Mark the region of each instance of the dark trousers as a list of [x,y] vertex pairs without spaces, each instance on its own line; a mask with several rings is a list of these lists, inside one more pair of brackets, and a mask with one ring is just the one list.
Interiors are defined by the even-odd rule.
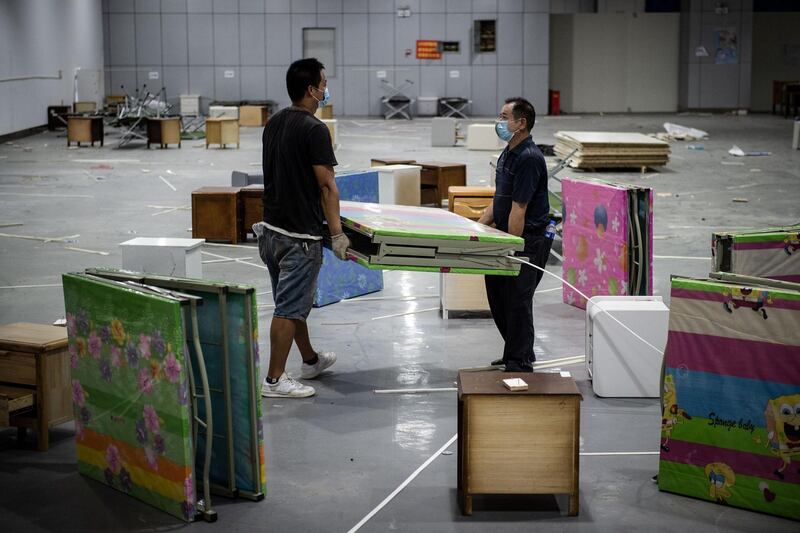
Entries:
[[[506,366],[506,371],[517,371],[530,372],[535,358],[533,350],[534,338],[533,311],[533,294],[543,275],[542,271],[521,263],[521,269],[518,276],[484,276],[489,306],[495,323],[505,343],[502,358]],[[515,254],[542,268],[546,265],[551,246],[553,241],[543,235],[541,230],[532,234],[524,233],[525,246],[524,250]]]

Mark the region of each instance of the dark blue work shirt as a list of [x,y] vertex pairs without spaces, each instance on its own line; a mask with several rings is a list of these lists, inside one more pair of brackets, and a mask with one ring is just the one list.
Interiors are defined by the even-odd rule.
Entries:
[[547,169],[544,157],[530,136],[511,150],[506,147],[499,158],[496,171],[496,190],[493,201],[493,217],[497,228],[508,233],[508,222],[513,202],[526,203],[527,207],[525,215],[525,230],[543,230],[549,220],[549,202],[547,184],[548,180]]

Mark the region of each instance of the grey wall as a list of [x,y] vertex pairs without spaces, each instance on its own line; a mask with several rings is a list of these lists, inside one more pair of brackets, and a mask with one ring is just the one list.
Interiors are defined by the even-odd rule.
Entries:
[[613,13],[583,13],[551,16],[550,75],[550,87],[561,92],[561,108],[567,112],[670,112],[678,110],[678,82],[679,14],[645,13]]
[[[711,0],[684,2],[681,14],[680,80],[680,107],[684,109],[723,109],[750,108],[751,98],[753,4],[752,0],[726,0],[728,14],[715,14],[715,8],[719,2]],[[714,54],[715,48],[714,36],[718,29],[730,27],[737,29],[739,44],[739,59],[737,64],[715,64]],[[704,46],[708,53],[708,57],[698,57],[695,52],[697,46]]]
[[772,80],[800,80],[800,13],[755,13],[753,19],[752,106],[753,111],[772,111]]
[[[101,69],[103,64],[101,0],[0,0],[0,135],[18,131],[46,123],[46,109],[47,105],[71,104],[73,100],[73,76],[76,68]],[[36,76],[57,76],[58,70],[62,71],[62,79],[37,79],[9,80],[9,78],[30,78]]]
[[[285,71],[291,61],[302,57],[302,27],[336,27],[337,76],[328,80],[336,115],[379,115],[383,89],[377,71],[386,71],[388,81],[397,85],[408,79],[415,82],[408,93],[417,96],[461,96],[473,99],[473,115],[496,116],[500,101],[509,96],[523,95],[531,100],[542,115],[546,110],[548,82],[549,0],[160,0],[103,0],[107,93],[119,93],[120,83],[130,89],[143,83],[156,90],[163,82],[171,99],[187,93],[199,94],[207,99],[275,99],[285,106],[289,103],[285,88]],[[474,19],[497,19],[497,53],[472,54],[472,29]],[[416,39],[460,40],[462,52],[446,54],[442,61],[418,60],[414,57]],[[396,7],[410,7],[412,14],[410,18],[397,18]],[[160,72],[158,81],[148,79],[149,72]],[[225,70],[233,70],[236,78],[224,78]]]

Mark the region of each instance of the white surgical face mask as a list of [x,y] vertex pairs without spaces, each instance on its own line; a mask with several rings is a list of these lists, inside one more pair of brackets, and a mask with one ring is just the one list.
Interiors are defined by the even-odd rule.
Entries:
[[[326,106],[329,102],[330,98],[330,94],[328,88],[326,87],[323,92],[323,97],[321,100],[316,98],[312,95],[317,101],[319,105],[319,107],[322,107]],[[315,88],[316,90],[320,90],[321,89]]]

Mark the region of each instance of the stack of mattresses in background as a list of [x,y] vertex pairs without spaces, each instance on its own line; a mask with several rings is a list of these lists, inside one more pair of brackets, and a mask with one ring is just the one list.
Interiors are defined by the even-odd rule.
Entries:
[[342,202],[340,212],[343,226],[352,243],[347,253],[351,259],[371,269],[420,271],[433,272],[502,275],[519,275],[520,263],[506,257],[522,249],[524,244],[522,238],[511,235],[444,210],[420,207],[348,202]]
[[753,276],[800,283],[800,225],[780,228],[769,228],[731,233],[714,233],[712,239],[713,271]]
[[62,275],[72,378],[72,396],[76,418],[78,472],[190,522],[198,512],[209,522],[217,517],[211,506],[211,493],[259,500],[264,498],[265,477],[259,377],[255,289],[251,287],[108,270],[90,270],[84,273]]
[[667,142],[639,133],[615,132],[592,132],[560,131],[555,134],[556,142],[554,150],[557,156],[563,159],[576,150],[571,159],[569,167],[585,169],[610,168],[634,168],[663,166],[667,164],[670,152],[670,148]]
[[[652,295],[653,228],[652,189],[608,182],[597,179],[583,179],[563,178],[562,183],[562,197],[564,204],[563,237],[563,277],[589,297],[600,295],[630,295],[637,296]],[[582,308],[586,308],[586,300],[565,284],[563,290],[563,302]]]
[[660,489],[714,502],[800,520],[800,350],[800,284],[717,273],[706,279],[672,278],[669,329],[662,382],[662,432],[658,483]]

